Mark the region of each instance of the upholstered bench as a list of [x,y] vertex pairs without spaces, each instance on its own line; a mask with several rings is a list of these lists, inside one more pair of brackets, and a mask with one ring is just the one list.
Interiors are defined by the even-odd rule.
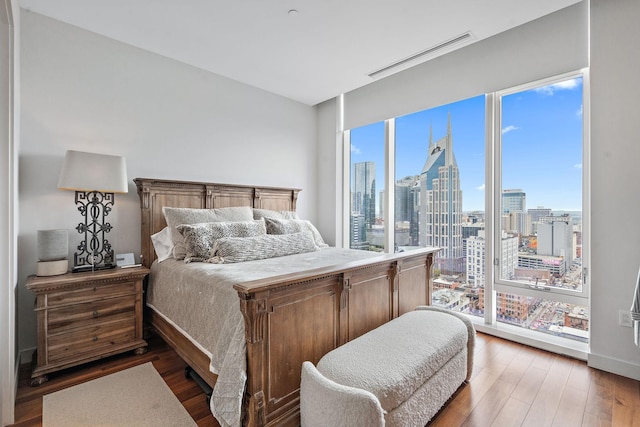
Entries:
[[356,425],[423,426],[436,414],[463,382],[470,379],[473,362],[475,331],[471,322],[464,315],[437,308],[424,306],[403,315],[331,351],[321,358],[316,367],[310,362],[305,362],[302,369],[301,395],[301,420],[303,426]]

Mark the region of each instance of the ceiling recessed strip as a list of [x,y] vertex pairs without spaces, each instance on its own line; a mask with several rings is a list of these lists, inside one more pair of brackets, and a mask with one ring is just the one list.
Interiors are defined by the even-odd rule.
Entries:
[[425,57],[436,53],[441,50],[463,41],[473,39],[472,32],[466,32],[462,34],[432,47],[386,66],[368,74],[368,76],[374,78],[382,74],[386,74],[393,69]]

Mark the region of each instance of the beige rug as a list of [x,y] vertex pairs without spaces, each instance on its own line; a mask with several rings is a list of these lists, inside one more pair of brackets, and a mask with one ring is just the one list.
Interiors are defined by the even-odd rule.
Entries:
[[169,388],[150,362],[43,396],[43,427],[92,426],[196,426],[196,424]]

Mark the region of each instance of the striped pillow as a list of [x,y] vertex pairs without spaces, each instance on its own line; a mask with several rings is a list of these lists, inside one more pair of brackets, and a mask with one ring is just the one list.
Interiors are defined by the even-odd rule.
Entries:
[[266,229],[264,220],[250,220],[248,221],[224,222],[216,222],[193,224],[183,224],[176,226],[177,229],[184,238],[184,243],[186,251],[186,255],[184,259],[184,263],[197,262],[203,262],[213,256],[212,248],[217,240],[227,237],[248,237],[266,235]]
[[307,231],[289,234],[277,235],[271,235],[267,234],[259,236],[242,238],[238,237],[221,238],[216,241],[212,249],[213,257],[207,260],[207,262],[214,263],[233,263],[279,257],[289,255],[301,253],[312,252],[320,249],[315,244],[312,234]]

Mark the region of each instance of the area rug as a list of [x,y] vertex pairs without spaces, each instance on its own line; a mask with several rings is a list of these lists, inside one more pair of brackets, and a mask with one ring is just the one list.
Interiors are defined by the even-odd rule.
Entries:
[[196,424],[150,362],[43,396],[43,427],[100,426],[108,427],[123,426],[196,426]]

